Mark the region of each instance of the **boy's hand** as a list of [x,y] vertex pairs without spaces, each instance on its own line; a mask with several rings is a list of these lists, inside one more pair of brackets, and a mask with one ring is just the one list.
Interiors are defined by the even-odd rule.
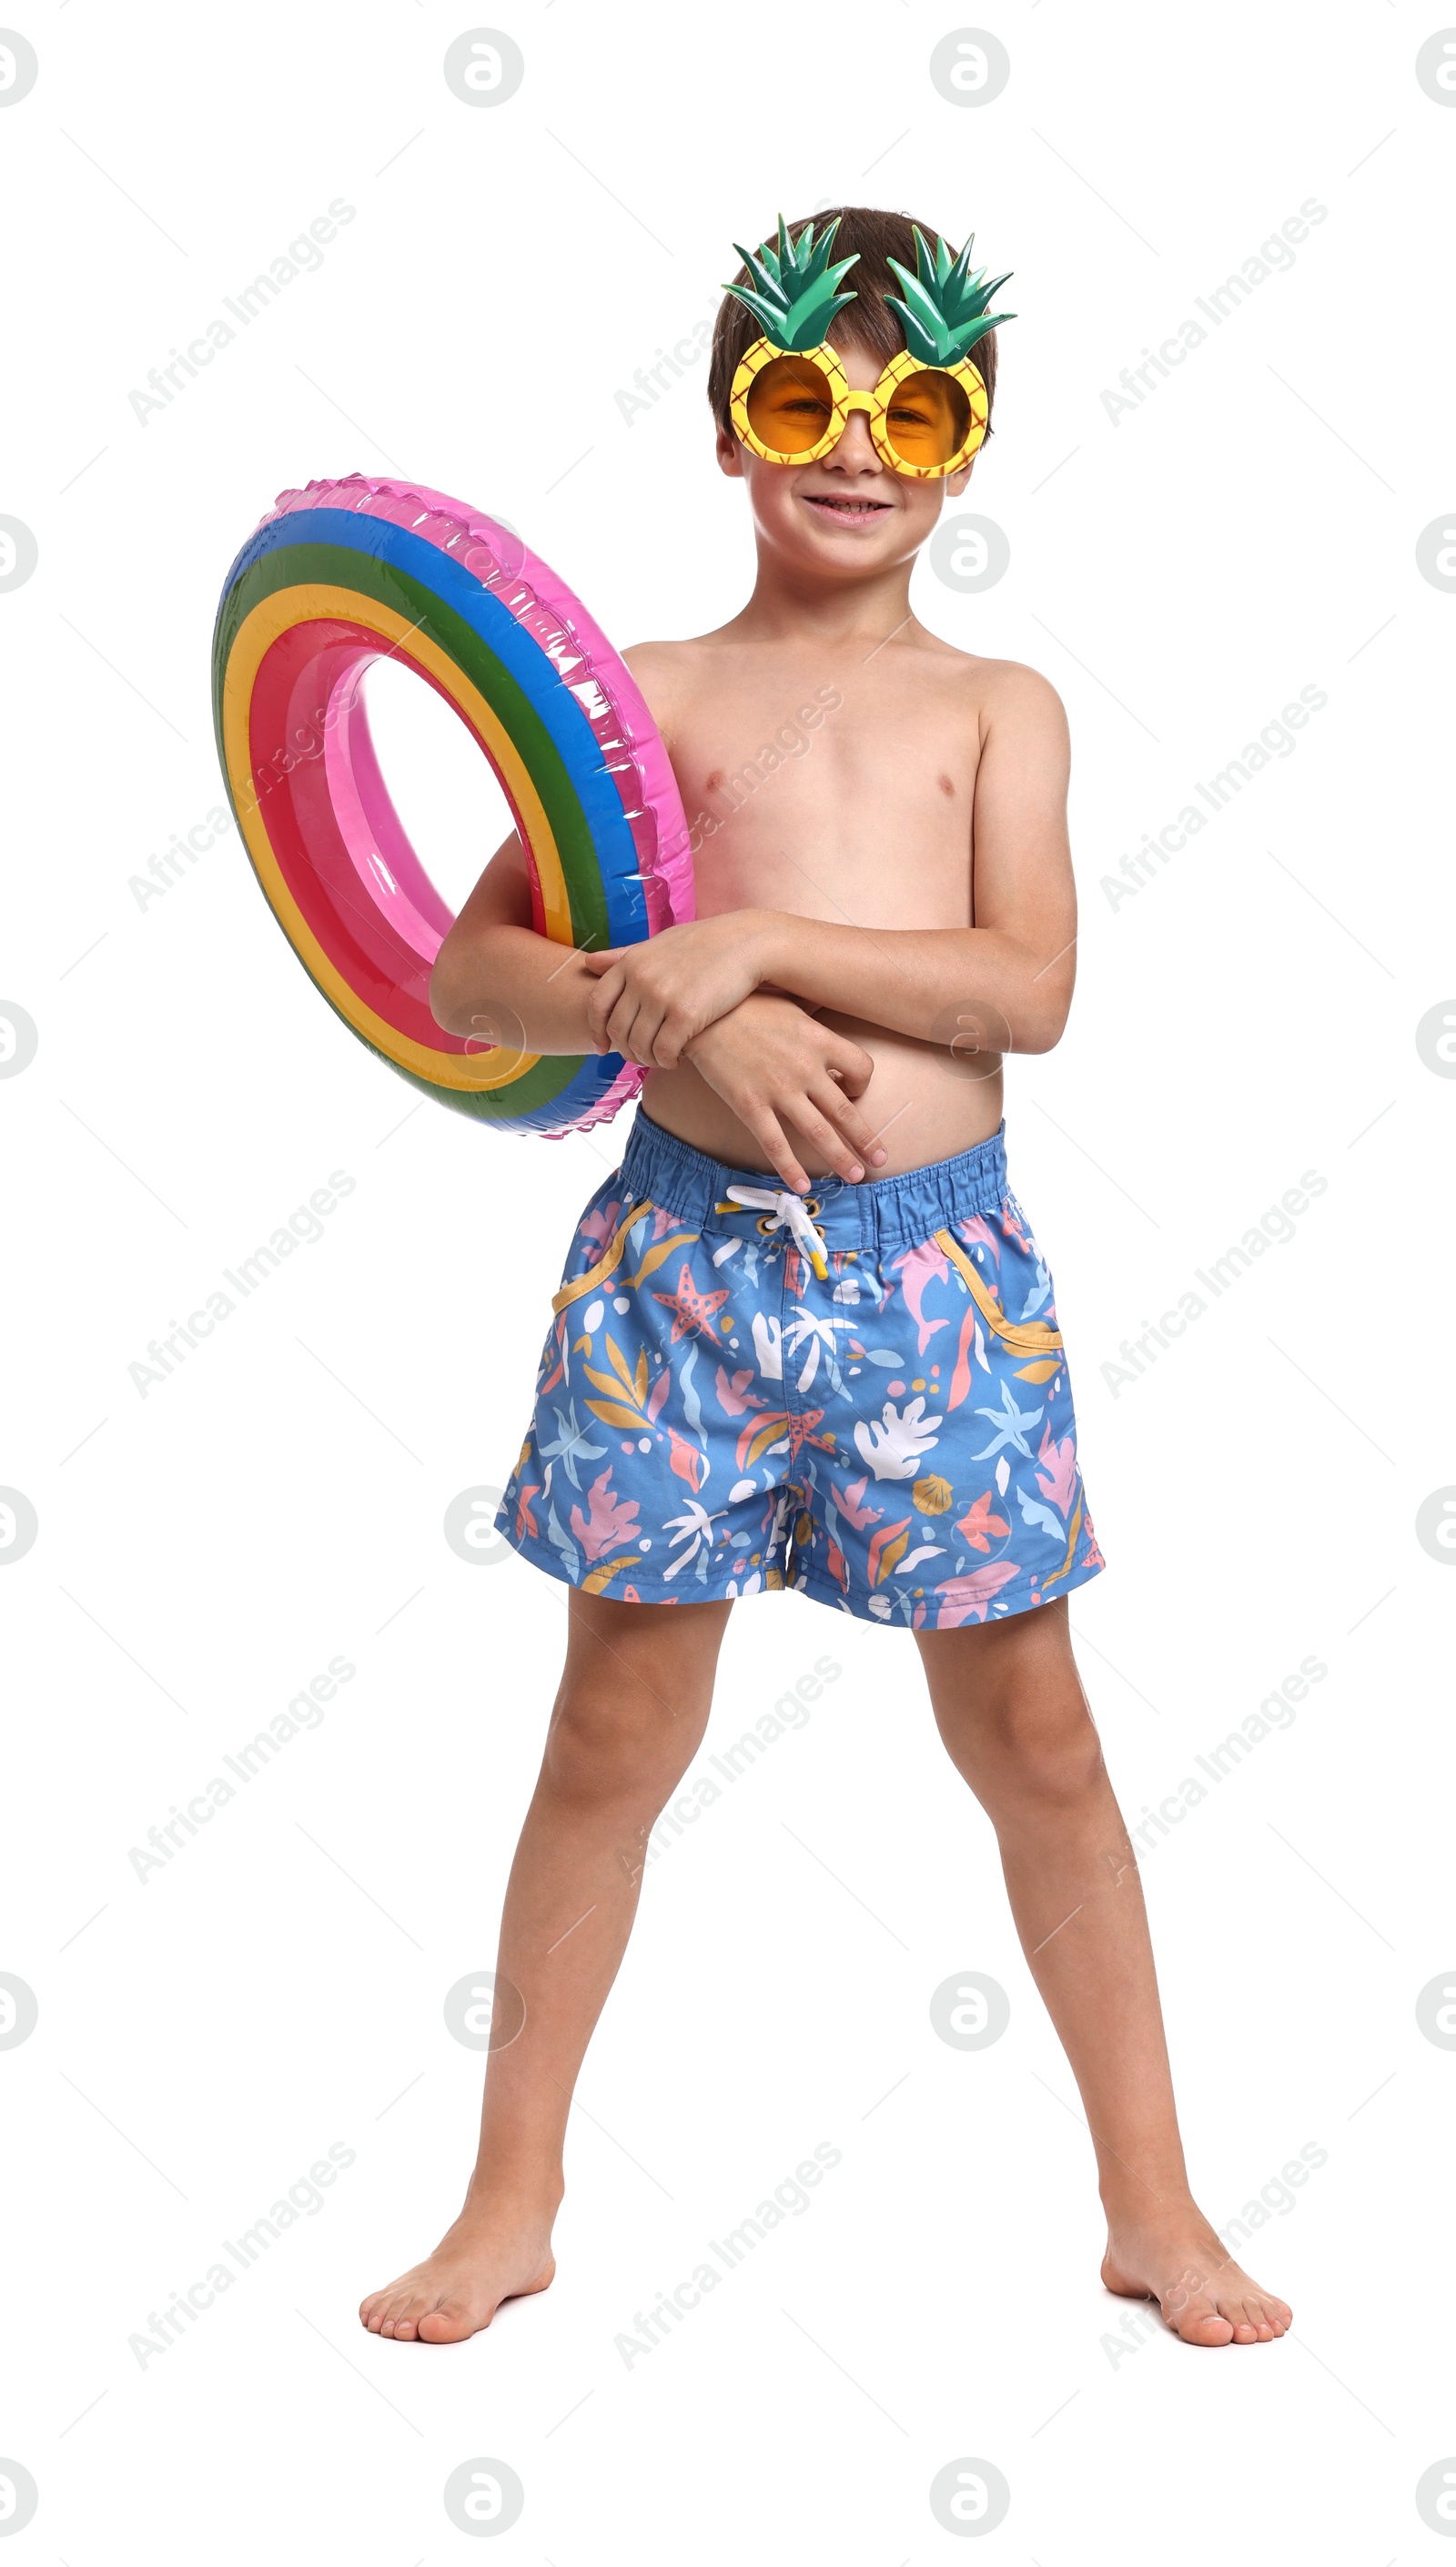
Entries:
[[855,1103],[869,1083],[874,1063],[859,1045],[817,1021],[789,998],[752,996],[690,1039],[683,1054],[753,1135],[769,1164],[791,1191],[808,1194],[812,1181],[800,1163],[784,1127],[789,1126],[851,1184],[860,1181],[867,1166],[882,1166],[887,1155]]
[[675,926],[639,944],[583,957],[599,985],[588,1005],[588,1025],[599,1052],[617,1051],[643,1067],[677,1068],[690,1041],[755,992],[763,976],[763,922],[758,912],[740,911]]

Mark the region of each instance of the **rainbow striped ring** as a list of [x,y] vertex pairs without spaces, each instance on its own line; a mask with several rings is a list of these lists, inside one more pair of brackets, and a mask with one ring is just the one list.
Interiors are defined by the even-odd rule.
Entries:
[[527,859],[536,930],[562,945],[591,951],[638,941],[694,914],[688,830],[668,755],[634,680],[591,618],[555,575],[503,524],[416,483],[352,476],[283,493],[232,563],[219,602],[212,653],[214,722],[220,761],[237,826],[266,899],[314,985],[357,1036],[415,1086],[448,1106],[505,1130],[557,1135],[606,1121],[641,1088],[644,1072],[616,1054],[558,1058],[445,1033],[430,1013],[429,974],[452,916],[417,857],[391,800],[372,745],[360,682],[371,662],[386,655],[412,668],[457,712],[490,762],[511,807]]

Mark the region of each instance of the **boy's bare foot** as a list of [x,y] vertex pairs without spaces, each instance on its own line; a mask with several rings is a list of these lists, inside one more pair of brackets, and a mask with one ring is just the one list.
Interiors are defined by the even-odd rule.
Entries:
[[1256,2284],[1229,2255],[1221,2241],[1191,2201],[1173,2217],[1160,2215],[1157,2221],[1109,2220],[1109,2243],[1100,2271],[1104,2286],[1114,2294],[1157,2300],[1166,2323],[1188,2344],[1211,2347],[1272,2342],[1292,2326],[1291,2307]]
[[455,2343],[488,2326],[503,2300],[544,2290],[555,2276],[548,2216],[526,2217],[484,2208],[475,2212],[467,2205],[431,2257],[364,2301],[358,2313],[366,2330],[401,2341]]

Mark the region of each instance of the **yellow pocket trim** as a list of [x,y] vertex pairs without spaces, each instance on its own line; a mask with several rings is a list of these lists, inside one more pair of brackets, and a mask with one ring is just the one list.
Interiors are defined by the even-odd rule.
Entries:
[[632,1207],[618,1226],[602,1258],[581,1278],[561,1287],[552,1299],[553,1315],[590,1292],[614,1274],[625,1254],[629,1232],[636,1223],[655,1209],[651,1202],[645,1201]]
[[934,1234],[935,1241],[962,1275],[973,1297],[992,1330],[1011,1350],[1029,1355],[1043,1355],[1063,1347],[1062,1333],[1041,1322],[1013,1323],[966,1252],[946,1229]]

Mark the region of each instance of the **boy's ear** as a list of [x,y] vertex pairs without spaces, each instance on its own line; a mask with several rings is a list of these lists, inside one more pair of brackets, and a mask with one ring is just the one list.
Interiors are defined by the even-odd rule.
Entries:
[[967,462],[955,472],[946,476],[942,486],[949,497],[958,498],[963,494],[971,479],[977,457],[973,455]]
[[729,477],[742,477],[742,447],[735,434],[720,426],[717,431],[716,446],[717,458],[724,473]]

